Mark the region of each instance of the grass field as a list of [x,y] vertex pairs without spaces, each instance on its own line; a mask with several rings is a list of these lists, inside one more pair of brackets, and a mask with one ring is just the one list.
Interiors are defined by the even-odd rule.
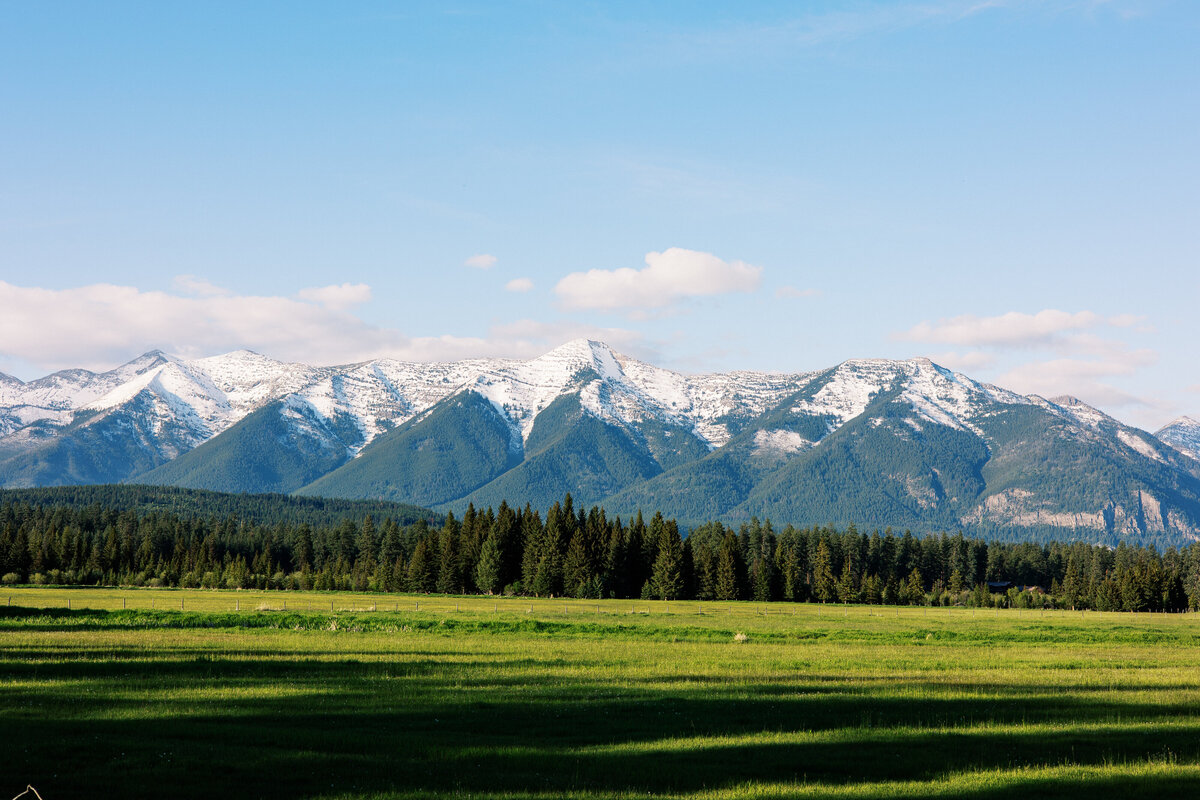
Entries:
[[461,598],[374,595],[22,588],[0,592],[0,797],[11,798],[31,782],[46,800],[82,797],[457,797],[917,798],[1200,797],[1200,616],[951,609]]

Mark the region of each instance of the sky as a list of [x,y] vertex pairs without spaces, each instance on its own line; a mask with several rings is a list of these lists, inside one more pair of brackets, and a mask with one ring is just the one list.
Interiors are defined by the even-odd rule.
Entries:
[[1023,393],[1072,394],[1127,422],[1153,431],[1181,414],[1200,417],[1200,64],[1200,5],[1189,0],[916,0],[784,3],[463,2],[445,3],[6,3],[0,11],[0,371],[27,380],[64,368],[108,369],[154,348],[193,358],[246,347],[276,358],[328,365],[385,356],[424,361],[484,356],[531,357],[585,335],[626,354],[683,372],[814,370],[852,358],[931,358],[939,364]]

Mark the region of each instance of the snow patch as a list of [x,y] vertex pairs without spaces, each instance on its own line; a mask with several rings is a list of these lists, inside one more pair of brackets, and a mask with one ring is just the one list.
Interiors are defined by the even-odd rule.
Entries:
[[811,447],[814,443],[795,432],[783,429],[756,431],[754,438],[754,454],[768,453],[788,455],[798,453]]
[[1117,432],[1117,437],[1123,444],[1144,456],[1160,463],[1166,463],[1162,455],[1149,443],[1144,440],[1140,437],[1123,429]]

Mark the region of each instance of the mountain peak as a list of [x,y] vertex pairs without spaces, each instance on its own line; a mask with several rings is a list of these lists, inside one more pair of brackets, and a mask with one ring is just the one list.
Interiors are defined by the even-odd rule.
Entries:
[[567,363],[578,368],[592,367],[601,377],[617,379],[623,376],[623,372],[616,359],[614,351],[605,343],[585,338],[576,338],[561,345],[528,363],[535,364]]
[[1088,405],[1078,398],[1072,395],[1061,395],[1049,398],[1050,402],[1051,402],[1064,407],[1085,406]]
[[583,337],[579,337],[565,342],[550,350],[543,356],[558,355],[564,356],[575,355],[589,357],[597,351],[605,351],[612,352],[608,345],[602,342]]

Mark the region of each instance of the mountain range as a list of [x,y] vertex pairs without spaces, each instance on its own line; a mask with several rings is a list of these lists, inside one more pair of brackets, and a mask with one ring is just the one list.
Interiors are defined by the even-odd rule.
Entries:
[[27,383],[0,373],[0,488],[125,482],[235,492],[266,492],[397,501],[440,509],[512,503],[544,508],[570,491],[579,504],[599,503],[615,514],[657,510],[686,522],[769,518],[777,523],[893,526],[921,532],[961,529],[998,538],[1062,538],[1180,544],[1200,538],[1200,423],[1184,416],[1151,436],[1073,398],[1023,395],[977,381],[926,360],[849,360],[830,369],[790,374],[744,372],[687,376],[621,355],[602,343],[577,339],[532,360],[479,359],[445,363],[413,363],[384,359],[327,368],[280,362],[246,350],[188,361],[155,350],[106,373],[70,369]]

